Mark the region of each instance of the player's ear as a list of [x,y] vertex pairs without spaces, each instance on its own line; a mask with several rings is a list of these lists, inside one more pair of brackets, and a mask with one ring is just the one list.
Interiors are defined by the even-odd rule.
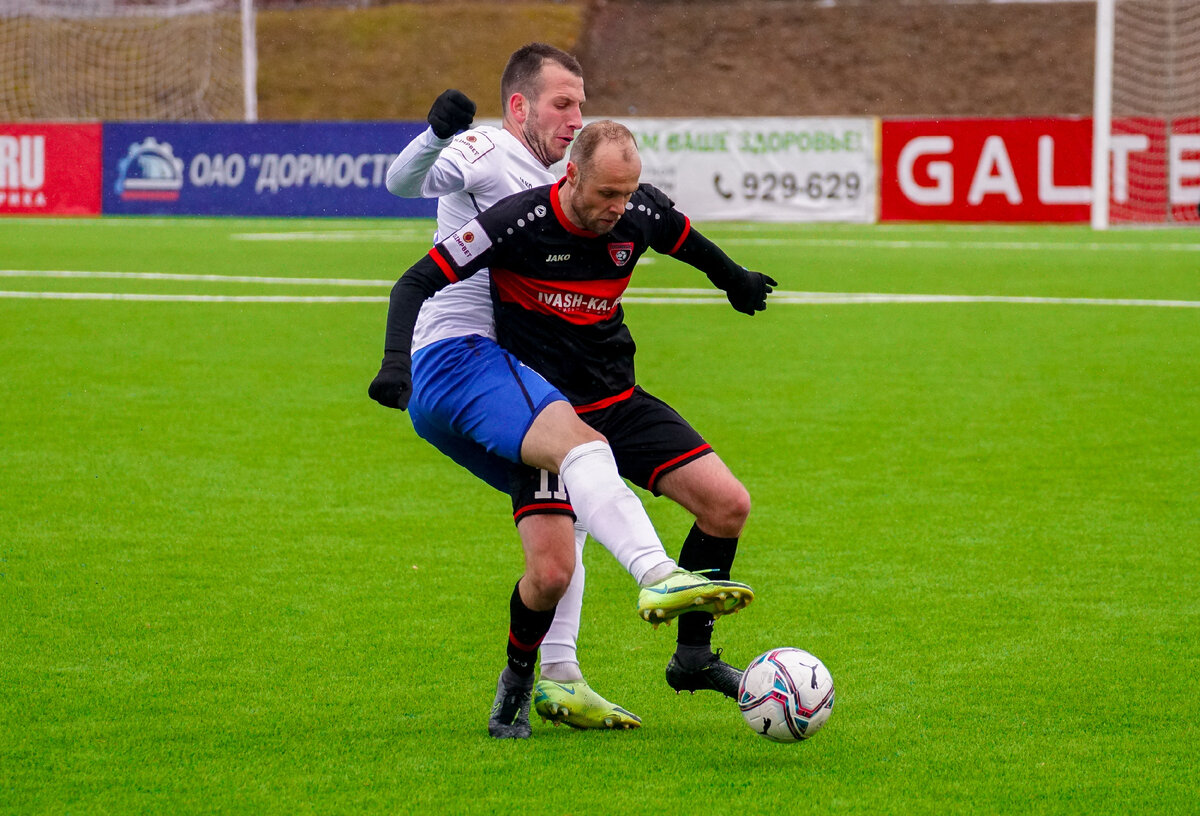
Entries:
[[528,115],[528,100],[520,93],[513,93],[508,100],[508,114],[519,124],[523,124]]

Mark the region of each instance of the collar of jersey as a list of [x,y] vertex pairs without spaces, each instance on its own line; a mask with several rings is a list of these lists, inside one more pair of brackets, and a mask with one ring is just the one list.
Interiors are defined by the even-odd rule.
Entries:
[[562,209],[559,194],[559,190],[561,186],[565,181],[565,176],[553,185],[550,196],[553,211],[561,225],[569,232],[578,236],[591,238],[598,237],[600,234],[578,227],[567,217]]

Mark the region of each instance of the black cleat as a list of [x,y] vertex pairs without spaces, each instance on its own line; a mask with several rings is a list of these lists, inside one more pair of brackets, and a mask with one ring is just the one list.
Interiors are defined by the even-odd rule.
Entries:
[[493,738],[508,739],[528,739],[532,734],[529,716],[533,687],[533,677],[521,678],[514,674],[506,667],[499,677],[496,695],[488,723],[488,732]]
[[694,669],[686,669],[673,654],[666,669],[666,678],[669,685],[678,693],[683,691],[694,692],[701,690],[712,690],[717,691],[732,699],[737,699],[739,686],[743,672],[720,659],[720,649],[702,665]]

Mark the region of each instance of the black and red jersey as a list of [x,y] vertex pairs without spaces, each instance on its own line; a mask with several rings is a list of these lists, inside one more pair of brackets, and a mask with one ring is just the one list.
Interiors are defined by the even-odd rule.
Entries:
[[561,210],[558,193],[562,181],[506,197],[433,248],[429,255],[451,282],[466,277],[483,268],[489,268],[498,342],[556,386],[576,406],[591,405],[623,394],[634,386],[634,342],[624,322],[621,300],[637,260],[649,248],[664,254],[674,254],[688,235],[691,226],[686,216],[669,206],[666,197],[644,184],[635,193],[612,231],[602,236],[576,227]]

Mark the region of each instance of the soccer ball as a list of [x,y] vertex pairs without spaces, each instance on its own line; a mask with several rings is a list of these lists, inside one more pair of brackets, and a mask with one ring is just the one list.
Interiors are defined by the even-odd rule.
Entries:
[[831,714],[835,696],[832,676],[820,659],[802,649],[783,647],[770,650],[755,658],[746,669],[740,682],[738,700],[745,722],[760,735],[775,742],[792,742],[809,738],[821,728]]

